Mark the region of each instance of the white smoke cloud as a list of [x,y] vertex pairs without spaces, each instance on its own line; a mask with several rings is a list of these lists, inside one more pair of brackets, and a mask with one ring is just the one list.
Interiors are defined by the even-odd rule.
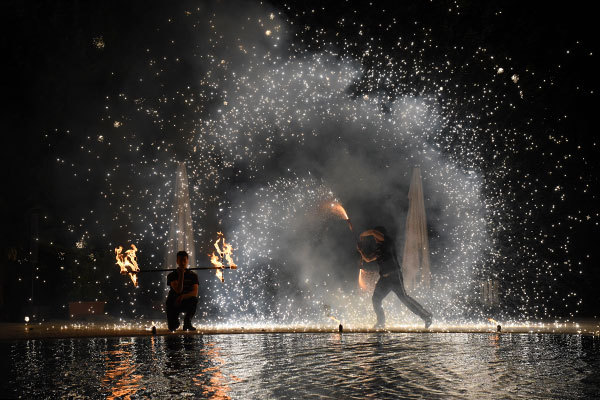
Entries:
[[[236,280],[223,287],[214,298],[226,315],[238,318],[251,311],[256,318],[284,321],[319,321],[321,306],[328,305],[356,324],[371,322],[370,300],[355,290],[356,265],[353,238],[343,222],[325,218],[316,212],[320,204],[335,197],[342,201],[359,230],[383,223],[397,234],[397,253],[401,254],[410,172],[415,165],[423,170],[427,211],[429,215],[434,281],[433,291],[416,294],[439,316],[453,317],[459,315],[472,282],[474,269],[481,264],[490,245],[486,227],[484,202],[481,197],[481,182],[477,174],[464,171],[447,155],[436,149],[436,139],[457,126],[449,126],[437,93],[427,96],[406,95],[391,99],[377,92],[355,97],[351,87],[365,72],[359,60],[330,51],[294,53],[288,41],[295,29],[278,18],[265,18],[265,10],[250,7],[241,12],[212,18],[219,39],[203,47],[209,54],[201,68],[221,98],[211,112],[211,118],[200,122],[194,145],[211,153],[200,150],[193,159],[198,186],[228,187],[228,212],[222,212],[222,219],[238,249],[237,255],[240,266]],[[388,299],[388,311],[396,310],[397,320],[406,319],[404,309]],[[229,179],[238,174],[245,176],[243,184],[231,187]]]

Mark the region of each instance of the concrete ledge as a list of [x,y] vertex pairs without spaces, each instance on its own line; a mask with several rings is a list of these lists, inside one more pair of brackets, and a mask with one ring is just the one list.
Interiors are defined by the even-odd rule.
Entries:
[[[196,325],[197,331],[193,332],[187,332],[180,330],[173,333],[168,331],[165,324],[161,322],[104,323],[75,323],[71,321],[51,321],[40,323],[0,323],[0,340],[22,340],[56,338],[128,337],[153,336],[152,327],[156,326],[156,335],[242,334],[283,333],[339,333],[337,324],[322,326],[254,326],[246,327],[240,326]],[[576,322],[565,322],[507,323],[502,325],[500,334],[577,334],[593,336],[600,336],[600,321],[591,320]],[[384,332],[397,333],[491,333],[498,334],[496,324],[482,324],[467,325],[435,324],[428,329],[418,325],[408,325],[392,326],[382,330],[376,330],[365,327],[344,326],[343,334]]]

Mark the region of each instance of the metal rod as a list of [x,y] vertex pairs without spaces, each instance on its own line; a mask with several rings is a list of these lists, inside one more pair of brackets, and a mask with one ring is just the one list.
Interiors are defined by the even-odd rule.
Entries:
[[[214,267],[201,267],[185,268],[188,270],[208,270],[227,269],[237,269],[237,266],[232,266],[216,267],[212,266]],[[178,269],[154,269],[150,270],[143,270],[135,271],[135,273],[154,272],[164,272],[175,271]]]

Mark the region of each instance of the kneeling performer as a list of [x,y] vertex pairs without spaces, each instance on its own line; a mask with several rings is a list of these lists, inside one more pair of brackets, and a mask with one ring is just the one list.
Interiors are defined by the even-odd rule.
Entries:
[[404,287],[402,275],[397,259],[393,239],[387,235],[386,229],[382,226],[378,226],[373,229],[361,233],[360,237],[373,236],[376,242],[376,251],[368,257],[358,245],[357,248],[362,258],[366,263],[376,261],[379,266],[380,277],[375,287],[372,298],[373,306],[375,312],[377,316],[377,321],[375,328],[384,328],[385,324],[385,315],[382,305],[383,300],[392,290],[396,294],[401,301],[414,313],[421,317],[425,323],[425,328],[430,327],[432,320],[432,314],[428,311],[414,299],[409,296]]
[[180,326],[179,317],[179,313],[184,312],[185,314],[183,330],[195,331],[197,329],[191,325],[191,321],[196,311],[198,300],[198,293],[199,281],[196,273],[187,269],[188,265],[188,254],[184,251],[177,252],[177,269],[168,274],[167,279],[167,283],[170,288],[166,303],[168,326],[169,331],[174,331]]

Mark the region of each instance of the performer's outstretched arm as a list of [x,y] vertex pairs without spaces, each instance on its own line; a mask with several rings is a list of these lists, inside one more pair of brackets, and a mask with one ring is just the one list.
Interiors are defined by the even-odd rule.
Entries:
[[364,261],[368,263],[371,262],[375,261],[377,259],[377,255],[375,254],[374,254],[370,256],[365,255],[361,248],[357,245],[357,250],[360,254],[363,260]]
[[380,232],[376,230],[372,229],[362,232],[360,235],[361,238],[368,236],[374,236],[377,241],[383,242],[384,240],[384,235]]

